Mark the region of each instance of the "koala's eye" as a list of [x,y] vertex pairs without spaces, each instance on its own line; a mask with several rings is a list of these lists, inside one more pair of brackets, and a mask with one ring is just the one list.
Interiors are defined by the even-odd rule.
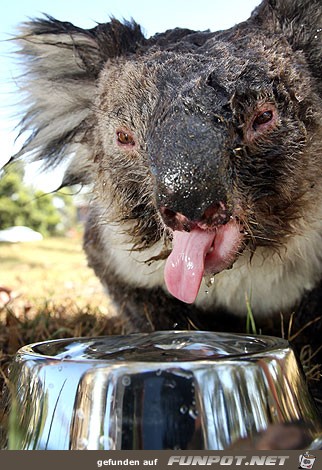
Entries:
[[253,129],[256,130],[260,126],[268,123],[272,120],[273,116],[273,112],[271,110],[267,110],[255,117],[255,118],[253,121]]
[[123,145],[135,145],[135,142],[133,136],[129,133],[125,131],[118,131],[117,134],[117,142]]
[[265,138],[275,129],[278,124],[278,113],[276,108],[273,103],[268,102],[264,103],[256,109],[253,112],[246,121],[244,136],[247,141],[250,142]]

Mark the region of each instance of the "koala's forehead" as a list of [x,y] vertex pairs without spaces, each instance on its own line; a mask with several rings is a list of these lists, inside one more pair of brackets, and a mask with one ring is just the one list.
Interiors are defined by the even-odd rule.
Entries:
[[107,62],[99,78],[98,95],[99,107],[116,111],[123,105],[129,107],[134,106],[138,107],[140,102],[145,103],[153,102],[157,99],[158,91],[154,72],[151,68],[147,68],[143,60],[129,60],[122,59]]
[[218,104],[226,102],[235,94],[247,87],[257,90],[262,86],[270,82],[266,62],[260,60],[254,61],[252,57],[233,47],[227,42],[219,41],[214,38],[207,45],[207,54],[204,49],[197,52],[177,52],[165,51],[147,52],[140,56],[133,56],[116,59],[107,62],[99,80],[99,102],[100,108],[119,115],[125,110],[135,107],[141,112],[150,110],[160,101],[171,101],[179,95],[188,93],[192,90],[193,98],[204,100],[210,84],[212,99],[205,102],[209,103],[217,93]]

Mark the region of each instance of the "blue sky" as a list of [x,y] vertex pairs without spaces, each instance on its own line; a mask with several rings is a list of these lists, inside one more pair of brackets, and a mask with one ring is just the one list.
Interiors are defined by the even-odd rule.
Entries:
[[[19,144],[14,145],[14,140],[16,133],[14,129],[18,121],[14,114],[19,114],[19,96],[14,78],[18,73],[12,43],[6,40],[14,35],[18,24],[32,17],[39,17],[43,13],[49,14],[60,20],[69,21],[79,26],[87,28],[95,26],[95,22],[105,22],[112,16],[121,19],[134,19],[141,25],[146,36],[150,36],[156,33],[175,27],[185,27],[195,30],[202,30],[209,29],[213,31],[227,28],[248,18],[252,10],[259,4],[261,0],[162,0],[158,2],[149,0],[94,0],[90,1],[76,0],[11,0],[3,3],[0,21],[0,89],[0,167],[7,161],[17,148]],[[42,176],[39,181],[44,181]]]

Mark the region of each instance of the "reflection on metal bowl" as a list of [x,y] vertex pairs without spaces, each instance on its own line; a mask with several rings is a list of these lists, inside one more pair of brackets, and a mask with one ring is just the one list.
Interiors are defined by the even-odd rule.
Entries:
[[322,431],[317,412],[294,354],[288,343],[282,339],[270,337],[191,331],[165,331],[148,334],[139,334],[93,338],[77,338],[42,342],[23,347],[17,354],[10,370],[12,413],[16,413],[11,421],[17,429],[12,429],[20,449],[204,449],[225,450],[240,438],[251,437],[271,423],[284,423],[301,420],[308,425],[313,441]]

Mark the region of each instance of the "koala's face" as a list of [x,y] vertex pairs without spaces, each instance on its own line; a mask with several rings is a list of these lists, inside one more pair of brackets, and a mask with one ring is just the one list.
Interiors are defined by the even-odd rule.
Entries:
[[[278,61],[269,47],[264,58],[262,48],[253,48],[250,59],[244,52],[244,48],[237,49],[213,38],[207,47],[211,52],[205,59],[201,53],[162,53],[148,54],[135,61],[118,60],[107,64],[100,78],[99,94],[96,106],[100,146],[96,158],[105,184],[109,182],[126,215],[129,210],[128,205],[137,206],[146,203],[156,213],[155,220],[161,220],[172,230],[188,230],[199,224],[210,228],[225,224],[234,216],[251,231],[259,244],[266,238],[276,241],[283,237],[279,227],[278,238],[269,227],[283,218],[291,204],[295,216],[299,186],[303,186],[302,167],[304,159],[299,151],[307,142],[305,121],[308,104],[301,75],[295,76],[292,61],[286,56]],[[122,196],[127,198],[127,203],[123,205]],[[289,227],[284,223],[285,234]],[[290,175],[289,166],[294,166]]]
[[[111,198],[119,220],[133,221],[139,246],[155,241],[166,234],[173,240],[173,248],[168,266],[179,263],[180,251],[188,253],[194,265],[198,265],[200,252],[200,275],[196,284],[189,280],[184,289],[194,297],[198,291],[200,280],[204,273],[214,274],[230,267],[247,246],[254,250],[261,245],[282,246],[286,238],[291,234],[297,219],[302,217],[303,200],[316,175],[308,173],[302,178],[308,157],[303,150],[307,144],[307,93],[295,72],[291,57],[281,53],[278,62],[272,51],[253,48],[250,59],[244,52],[245,47],[237,49],[233,45],[212,39],[208,48],[211,52],[206,59],[200,54],[171,52],[147,55],[139,61],[118,61],[116,66],[108,63],[100,80],[97,118],[101,145],[98,149],[96,160],[99,169],[100,199]],[[169,267],[168,286],[182,285],[182,272],[177,280],[175,270]]]

